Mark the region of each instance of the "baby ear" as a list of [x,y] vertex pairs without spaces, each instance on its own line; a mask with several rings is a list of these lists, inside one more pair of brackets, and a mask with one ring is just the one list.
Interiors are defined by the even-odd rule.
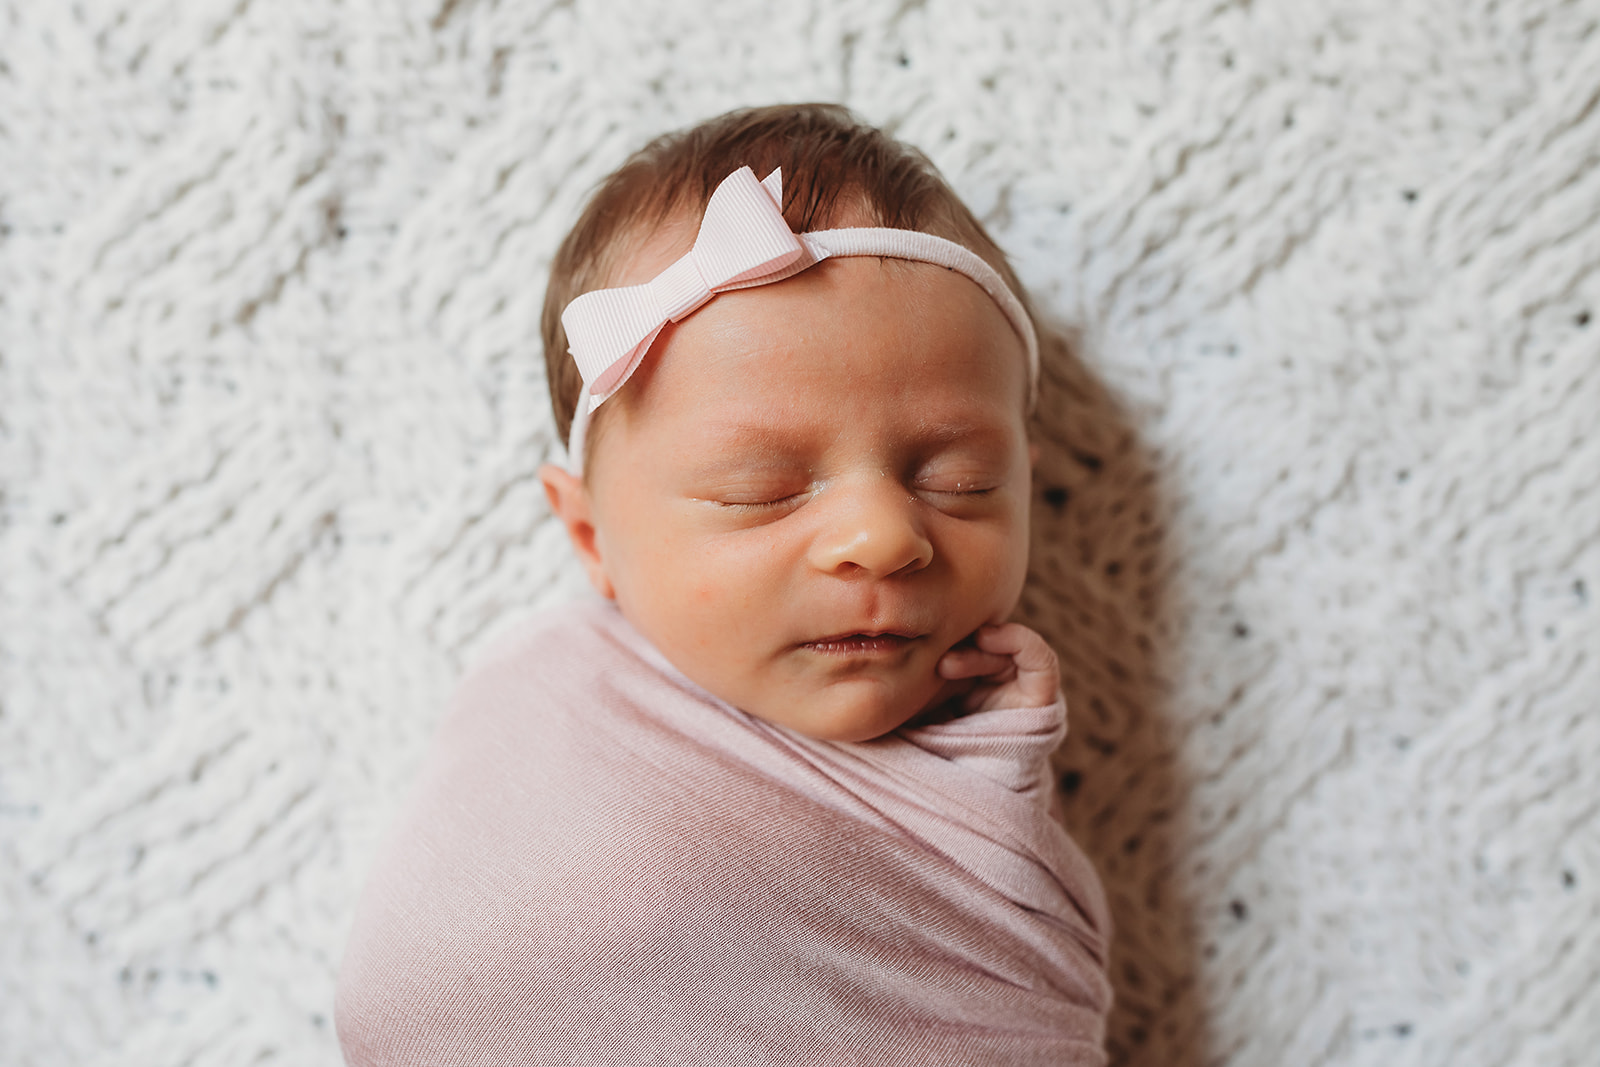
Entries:
[[552,511],[565,526],[574,549],[596,591],[608,599],[615,599],[615,591],[608,575],[601,555],[590,495],[582,480],[560,467],[546,463],[539,469],[539,476]]

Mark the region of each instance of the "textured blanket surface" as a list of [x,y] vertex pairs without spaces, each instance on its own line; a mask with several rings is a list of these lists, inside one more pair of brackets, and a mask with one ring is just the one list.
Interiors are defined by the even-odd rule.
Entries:
[[1600,210],[1600,4],[1593,0],[1370,0],[673,3],[638,0],[0,0],[0,1061],[8,1065],[338,1063],[331,1013],[336,968],[361,881],[466,661],[532,609],[570,597],[582,582],[533,475],[554,448],[535,337],[548,259],[589,187],[646,137],[744,103],[838,99],[925,149],[1008,249],[1059,336],[1045,348],[1033,578],[1022,611],[1060,650],[1072,730],[1057,759],[1065,818],[1104,878],[1114,919],[1112,1061],[1155,1066],[1584,1064],[1600,1042]]
[[746,715],[689,682],[607,603],[595,598],[546,613],[507,639],[464,683],[363,895],[341,970],[336,1025],[350,1067],[433,1067],[440,1064],[866,1064],[1099,1067],[1110,988],[1105,975],[1107,914],[1098,878],[1049,813],[1056,780],[1049,762],[1066,726],[1063,704],[990,710],[853,744],[816,741]]

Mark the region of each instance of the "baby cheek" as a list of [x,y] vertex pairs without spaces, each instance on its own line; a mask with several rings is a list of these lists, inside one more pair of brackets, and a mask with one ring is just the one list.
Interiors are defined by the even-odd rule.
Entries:
[[728,616],[748,615],[770,601],[780,581],[776,554],[762,551],[761,543],[734,546],[712,543],[703,543],[686,551],[678,563],[682,576],[682,595],[700,609],[721,611]]
[[997,531],[992,537],[985,538],[982,545],[973,545],[968,556],[969,564],[966,585],[980,602],[985,614],[994,616],[996,622],[1010,614],[1026,576],[1028,551],[1027,541]]
[[711,639],[711,635],[739,629],[755,604],[760,602],[760,592],[755,583],[715,561],[706,561],[689,575],[677,591],[677,598],[686,616],[684,620],[694,631]]

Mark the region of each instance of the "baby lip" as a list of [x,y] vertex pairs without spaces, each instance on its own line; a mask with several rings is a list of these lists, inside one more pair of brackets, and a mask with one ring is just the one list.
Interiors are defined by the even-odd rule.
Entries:
[[878,638],[914,639],[923,635],[920,631],[909,628],[893,628],[889,629],[867,629],[843,632],[812,639],[803,643],[809,645],[817,645],[842,642],[870,640]]
[[913,647],[923,635],[920,631],[908,629],[871,629],[840,633],[804,642],[797,647],[809,654],[829,658],[842,658],[853,661],[861,659],[879,660],[884,657],[898,657]]

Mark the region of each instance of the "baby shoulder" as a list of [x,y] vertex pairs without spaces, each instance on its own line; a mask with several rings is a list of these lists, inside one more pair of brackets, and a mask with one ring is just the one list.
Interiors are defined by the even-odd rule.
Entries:
[[481,728],[487,720],[520,721],[531,715],[547,722],[568,709],[591,702],[609,677],[636,670],[637,658],[619,630],[620,617],[610,603],[585,599],[543,611],[520,622],[491,642],[469,665],[453,695],[443,727],[445,736],[466,728]]

